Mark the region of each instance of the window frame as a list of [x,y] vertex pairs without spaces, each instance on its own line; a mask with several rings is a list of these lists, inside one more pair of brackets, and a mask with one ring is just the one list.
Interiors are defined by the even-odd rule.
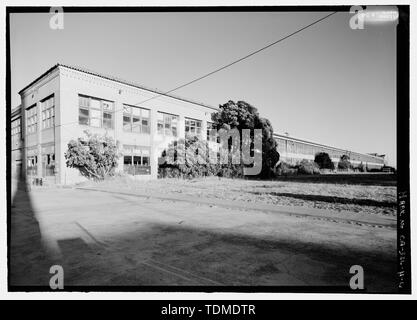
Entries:
[[[161,135],[166,136],[178,137],[178,131],[179,115],[172,114],[159,111],[158,110],[157,125],[157,134]],[[162,119],[160,119],[160,116],[162,116]]]
[[[185,135],[202,137],[202,120],[186,117],[185,117],[184,121]],[[188,130],[187,132],[187,128],[188,126]],[[188,120],[188,125],[187,123]]]
[[[44,98],[41,102],[41,110],[42,126],[42,130],[48,129],[49,128],[53,128],[55,125],[55,102],[54,93],[46,98]],[[44,105],[50,101],[52,101],[52,104],[48,106]]]
[[219,142],[217,132],[215,136],[210,136],[210,130],[214,129],[214,122],[211,122],[207,121],[206,124],[206,140],[208,141],[215,142]]
[[[126,104],[123,104],[123,131],[135,133],[140,134],[151,134],[151,110],[146,108],[139,107]],[[126,129],[126,123],[125,118],[129,118],[130,124],[129,129]],[[134,124],[134,119],[138,121],[135,122],[138,123],[135,127]],[[143,123],[145,121],[147,121],[147,125],[145,127]],[[147,117],[143,114],[146,112],[149,113]],[[134,111],[138,111],[138,114],[134,114]],[[129,112],[126,111],[128,107],[129,108]],[[140,128],[136,131],[135,128]],[[146,128],[146,130],[143,129]]]
[[[114,101],[109,100],[90,96],[82,94],[78,94],[78,124],[80,125],[87,126],[95,128],[101,128],[107,130],[114,130],[115,116],[114,118],[115,112],[115,105]],[[92,105],[91,100],[99,102],[100,106],[99,108]],[[100,111],[100,117],[92,116],[93,112],[91,111]],[[91,120],[99,120],[99,126],[93,125]],[[81,105],[81,99],[85,99],[84,101],[88,101],[87,105]],[[107,104],[111,106],[110,110],[106,110],[104,106]],[[81,123],[79,119],[87,119],[87,123]],[[106,114],[110,115],[110,119],[104,119]],[[82,115],[81,110],[87,111],[87,115],[85,114]],[[104,125],[110,120],[110,126]]]
[[37,133],[38,129],[38,121],[37,108],[37,104],[34,104],[25,110],[26,112],[26,133],[29,134],[33,134]]

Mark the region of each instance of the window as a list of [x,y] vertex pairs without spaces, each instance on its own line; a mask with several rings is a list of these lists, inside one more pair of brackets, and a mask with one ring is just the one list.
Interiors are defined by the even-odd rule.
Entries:
[[185,133],[186,135],[197,136],[201,136],[201,132],[202,122],[201,120],[198,120],[187,118],[185,120]]
[[27,175],[36,175],[37,173],[37,169],[38,157],[35,155],[31,156],[28,156],[27,159]]
[[55,154],[53,153],[43,154],[43,176],[54,176],[55,172]]
[[114,103],[110,101],[100,99],[81,95],[79,95],[79,125],[88,125],[94,127],[109,129],[113,129],[113,119]]
[[157,119],[157,128],[158,134],[166,135],[167,136],[172,136],[176,137],[178,133],[177,131],[178,125],[178,117],[177,115],[173,115],[160,112],[158,112]]
[[137,175],[150,174],[150,148],[146,147],[130,145],[123,145],[124,163],[124,172],[133,175]]
[[150,134],[150,110],[133,106],[123,105],[123,127],[124,131],[139,133]]
[[26,110],[27,116],[27,132],[28,134],[32,134],[37,132],[37,110],[36,105],[33,105],[33,106]]
[[12,122],[11,126],[12,132],[11,131],[12,136],[15,135],[20,135],[21,131],[21,118],[19,118],[13,121]]
[[42,129],[44,129],[54,127],[54,96],[51,96],[41,102],[42,118]]
[[212,129],[216,129],[214,128],[214,124],[210,122],[207,122],[207,141],[209,141],[216,142],[217,140],[216,136],[218,135],[216,134],[212,136],[211,137],[210,132]]
[[16,145],[21,139],[21,118],[16,118],[18,119],[13,120],[11,124],[12,146],[12,147]]

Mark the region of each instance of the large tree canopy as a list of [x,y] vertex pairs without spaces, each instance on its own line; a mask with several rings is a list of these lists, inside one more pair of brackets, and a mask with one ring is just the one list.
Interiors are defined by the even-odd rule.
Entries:
[[279,154],[277,150],[277,143],[273,136],[273,129],[269,119],[261,118],[258,111],[255,107],[244,101],[235,102],[231,100],[220,106],[220,110],[216,113],[212,114],[212,120],[214,123],[214,128],[218,130],[223,129],[228,130],[237,128],[241,133],[243,129],[251,129],[251,135],[253,138],[253,129],[262,129],[262,169],[260,175],[262,177],[269,177],[273,175],[275,165],[279,160]]

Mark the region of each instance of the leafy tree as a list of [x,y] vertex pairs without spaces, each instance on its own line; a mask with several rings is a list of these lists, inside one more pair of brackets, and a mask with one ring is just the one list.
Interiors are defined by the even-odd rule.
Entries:
[[[257,108],[244,101],[235,102],[231,100],[220,106],[220,110],[216,113],[212,114],[212,120],[214,124],[214,128],[218,130],[222,129],[229,130],[237,128],[241,134],[243,129],[251,129],[251,138],[253,142],[254,129],[262,129],[262,168],[260,176],[266,178],[273,176],[275,166],[279,160],[279,154],[277,150],[277,143],[273,136],[273,129],[269,120],[260,117]],[[241,144],[245,143],[243,140]],[[253,151],[253,145],[251,150]],[[243,169],[243,163],[241,166]]]
[[71,140],[68,144],[68,149],[65,155],[66,163],[67,167],[79,169],[80,173],[85,177],[96,180],[101,180],[108,176],[112,176],[117,165],[117,161],[120,155],[118,152],[118,147],[113,138],[106,135],[102,136],[96,134],[92,134],[88,131],[84,131],[86,137],[81,137],[76,140]]
[[344,170],[348,169],[352,167],[349,156],[347,155],[343,155],[340,157],[340,161],[338,163],[338,169]]
[[322,169],[329,169],[333,170],[335,167],[333,162],[332,162],[330,157],[328,153],[322,152],[320,152],[315,155],[315,157],[314,162],[318,164],[321,170]]

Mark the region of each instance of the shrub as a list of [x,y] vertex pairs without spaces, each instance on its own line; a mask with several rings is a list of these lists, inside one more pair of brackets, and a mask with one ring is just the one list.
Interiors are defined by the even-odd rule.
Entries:
[[65,155],[66,163],[67,167],[78,169],[82,175],[90,179],[101,180],[109,176],[113,176],[117,165],[117,161],[120,155],[119,156],[117,145],[113,139],[113,138],[106,135],[102,136],[84,131],[86,137],[81,137],[76,140],[71,140],[68,144],[68,149]]
[[298,170],[294,167],[284,162],[280,162],[276,168],[275,173],[279,176],[284,176],[293,175],[297,174]]
[[331,160],[329,154],[324,152],[319,152],[321,153],[317,153],[315,156],[314,162],[317,163],[320,169],[329,169],[334,170],[335,167],[333,162]]
[[345,160],[340,160],[338,163],[338,169],[342,170],[346,170],[352,168],[351,163],[349,161]]
[[301,174],[305,174],[309,175],[316,174],[320,174],[320,169],[317,163],[306,160],[302,160],[298,166],[298,173]]
[[208,157],[209,152],[212,152],[209,147],[207,141],[201,139],[196,136],[189,136],[184,139],[180,139],[169,144],[166,150],[163,150],[162,157],[166,157],[169,156],[169,160],[159,165],[158,172],[158,176],[162,178],[185,178],[189,179],[201,177],[214,176],[232,178],[243,177],[243,167],[239,164],[220,164],[219,154],[217,156],[218,164],[213,164],[209,162]]
[[352,165],[351,165],[349,156],[345,155],[342,155],[339,162],[338,163],[338,169],[342,170],[346,170],[352,168]]

